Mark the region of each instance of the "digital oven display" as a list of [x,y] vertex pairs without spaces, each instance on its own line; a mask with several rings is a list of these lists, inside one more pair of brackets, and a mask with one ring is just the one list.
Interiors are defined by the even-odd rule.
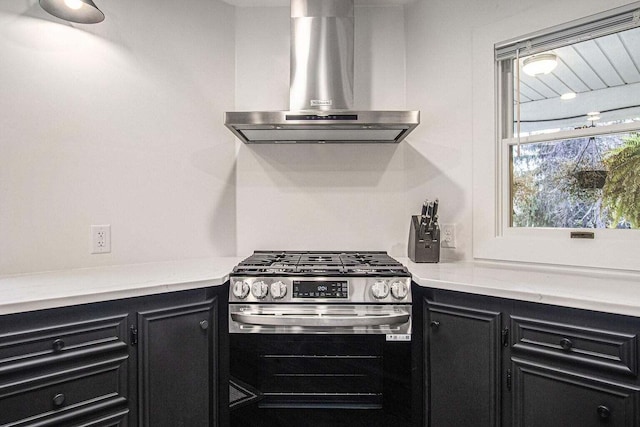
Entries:
[[294,280],[293,283],[293,298],[325,298],[348,299],[348,283],[346,280],[326,281],[316,281]]

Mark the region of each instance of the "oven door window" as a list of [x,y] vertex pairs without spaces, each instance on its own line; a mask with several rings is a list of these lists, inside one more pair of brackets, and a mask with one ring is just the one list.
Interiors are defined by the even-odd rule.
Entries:
[[[385,425],[381,423],[397,422],[410,415],[406,409],[410,404],[410,342],[386,342],[384,335],[347,335],[293,334],[287,335],[231,334],[231,372],[232,378],[257,390],[260,395],[251,406],[232,411],[233,425],[240,425],[240,419],[268,416],[288,420],[313,416],[314,423],[297,425],[324,425],[321,420],[326,419],[327,426],[336,421],[336,416],[362,420],[370,417],[370,426]],[[294,425],[292,421],[280,421],[282,426]],[[404,408],[400,414],[393,414],[393,408]],[[252,425],[268,425],[255,421]]]

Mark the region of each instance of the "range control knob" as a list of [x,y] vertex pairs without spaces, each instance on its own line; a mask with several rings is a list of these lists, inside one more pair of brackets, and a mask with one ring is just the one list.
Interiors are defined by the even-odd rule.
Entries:
[[406,283],[399,281],[397,281],[392,283],[391,288],[391,293],[394,298],[397,299],[401,300],[406,298],[409,292]]
[[259,299],[262,299],[266,297],[268,293],[268,285],[263,281],[257,281],[252,284],[251,288],[251,292],[253,296]]
[[386,280],[378,280],[372,285],[371,290],[373,296],[377,299],[383,299],[387,297],[389,293],[389,286]]
[[273,298],[274,299],[281,299],[285,296],[287,292],[287,288],[285,284],[281,281],[277,281],[277,282],[272,283],[270,287],[270,291]]
[[240,299],[242,299],[246,298],[250,291],[250,287],[248,283],[245,281],[238,281],[234,283],[232,291],[234,296]]

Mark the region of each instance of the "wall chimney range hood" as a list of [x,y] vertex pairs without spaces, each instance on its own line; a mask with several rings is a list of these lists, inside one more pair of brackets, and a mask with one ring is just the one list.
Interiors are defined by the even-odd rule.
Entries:
[[399,143],[419,124],[419,111],[363,111],[353,110],[354,0],[291,0],[291,53],[290,76],[290,111],[225,112],[225,125],[244,143]]

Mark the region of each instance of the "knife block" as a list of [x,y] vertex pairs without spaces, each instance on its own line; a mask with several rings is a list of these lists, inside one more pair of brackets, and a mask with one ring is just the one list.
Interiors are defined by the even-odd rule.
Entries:
[[440,231],[439,226],[436,222],[430,230],[421,230],[420,223],[420,216],[412,216],[409,236],[408,251],[409,258],[414,262],[419,263],[438,263],[440,256]]

